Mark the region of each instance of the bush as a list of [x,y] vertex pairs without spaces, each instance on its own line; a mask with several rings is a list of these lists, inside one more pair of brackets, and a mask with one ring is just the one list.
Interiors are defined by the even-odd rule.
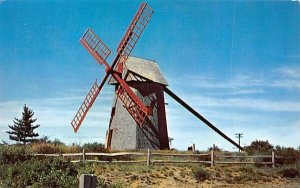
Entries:
[[69,161],[65,161],[59,158],[45,158],[42,160],[37,160],[33,158],[23,162],[18,162],[10,165],[5,168],[7,169],[1,172],[0,177],[0,186],[7,187],[25,187],[29,186],[34,188],[35,187],[76,187],[78,183],[77,180],[77,175],[78,173],[74,165]]
[[250,154],[250,155],[255,154],[261,154],[266,153],[268,154],[272,152],[273,147],[268,141],[264,141],[257,140],[253,141],[250,145],[251,146],[246,146],[245,148],[246,152]]
[[30,150],[30,146],[21,146],[14,145],[10,146],[0,146],[0,187],[25,187],[29,186],[34,188],[35,187],[77,187],[77,175],[78,173],[75,167],[70,161],[66,161],[60,158],[48,158],[42,157],[40,161],[37,157],[29,155],[28,151]]
[[277,164],[291,164],[295,163],[300,160],[300,151],[295,150],[295,149],[290,147],[286,147],[276,146],[275,148],[275,152],[276,156],[280,156],[275,160]]
[[113,182],[108,186],[111,188],[121,188],[125,187],[124,182],[120,181],[115,181],[117,182]]
[[105,152],[105,149],[104,144],[95,142],[93,143],[87,143],[83,145],[83,147],[85,150],[85,152]]
[[53,143],[33,143],[35,144],[31,144],[31,150],[33,153],[42,154],[46,154],[63,153],[71,153],[82,152],[82,148],[81,147],[76,145],[72,146],[66,146],[66,145],[62,143],[63,144]]
[[215,145],[213,146],[208,148],[207,151],[209,151],[209,152],[213,150],[217,152],[222,152],[222,149]]
[[73,153],[82,152],[82,147],[78,145],[67,146],[63,145],[64,146],[60,146],[60,148],[63,154],[64,153]]
[[31,144],[31,150],[33,153],[42,154],[49,154],[60,153],[61,151],[59,147],[60,146],[53,145],[55,144],[47,143],[33,143],[35,144]]
[[205,170],[201,167],[200,166],[196,166],[192,168],[192,172],[197,181],[201,182],[202,181],[206,180],[210,178],[210,173]]
[[31,156],[29,155],[27,147],[23,146],[14,145],[10,146],[0,146],[0,165],[9,165],[18,162],[22,162],[27,160],[31,158]]
[[300,177],[300,168],[298,168],[295,166],[285,166],[281,168],[279,172],[281,173],[283,177],[290,178],[294,178],[298,176]]
[[254,166],[252,165],[244,165],[246,166],[241,166],[240,169],[241,172],[249,175],[255,175],[256,174],[256,170]]
[[55,141],[51,141],[52,144],[57,145],[65,145],[63,142],[56,138],[53,140]]

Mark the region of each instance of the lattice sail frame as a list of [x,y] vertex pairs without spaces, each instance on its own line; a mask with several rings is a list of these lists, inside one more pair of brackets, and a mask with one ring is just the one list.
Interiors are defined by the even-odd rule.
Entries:
[[133,19],[128,28],[117,49],[118,54],[115,58],[111,66],[106,62],[106,58],[110,55],[111,51],[109,49],[93,31],[89,27],[80,40],[81,44],[85,47],[100,65],[104,64],[106,68],[106,74],[98,87],[97,80],[96,80],[84,101],[75,116],[71,123],[73,127],[75,132],[78,130],[86,115],[88,111],[91,107],[102,88],[104,84],[110,75],[120,84],[117,91],[117,95],[123,103],[125,108],[127,109],[129,113],[137,123],[140,126],[142,126],[148,114],[148,109],[143,103],[130,88],[127,84],[119,75],[114,69],[117,64],[123,66],[128,58],[142,33],[150,19],[153,13],[153,9],[146,4],[148,3],[142,3]]
[[92,86],[85,99],[79,109],[72,121],[71,124],[75,132],[77,132],[82,122],[88,111],[91,107],[93,103],[98,95],[100,91],[100,90],[97,84],[97,79]]
[[106,59],[111,53],[111,51],[98,36],[94,33],[92,29],[91,30],[89,27],[80,40],[81,44],[87,49],[100,65],[103,64],[105,64],[105,66],[109,66],[106,61]]
[[117,49],[117,51],[120,55],[121,57],[118,62],[124,64],[127,60],[132,51],[141,35],[149,21],[150,20],[153,13],[154,12],[152,8],[147,5],[146,3],[142,3],[135,16],[130,24]]

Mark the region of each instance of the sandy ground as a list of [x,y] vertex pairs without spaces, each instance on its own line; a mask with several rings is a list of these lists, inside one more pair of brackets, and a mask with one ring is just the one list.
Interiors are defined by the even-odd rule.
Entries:
[[226,167],[204,167],[202,168],[210,174],[208,179],[201,181],[197,181],[192,171],[190,166],[156,166],[148,167],[135,165],[119,166],[102,165],[98,166],[94,166],[95,174],[103,180],[107,184],[117,184],[126,187],[131,187],[135,188],[140,187],[154,187],[160,188],[183,187],[253,187],[281,187],[300,188],[300,177],[292,178],[282,178],[277,171],[269,167],[260,169],[255,167],[240,168],[240,166]]

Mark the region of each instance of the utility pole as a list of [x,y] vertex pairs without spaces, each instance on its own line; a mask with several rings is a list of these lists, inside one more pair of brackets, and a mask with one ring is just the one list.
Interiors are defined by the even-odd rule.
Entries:
[[[235,135],[237,139],[238,137],[238,143],[240,146],[240,139],[243,138],[243,133],[236,133]],[[240,153],[240,148],[239,151]]]
[[172,142],[174,139],[175,138],[168,137],[170,148],[171,149]]

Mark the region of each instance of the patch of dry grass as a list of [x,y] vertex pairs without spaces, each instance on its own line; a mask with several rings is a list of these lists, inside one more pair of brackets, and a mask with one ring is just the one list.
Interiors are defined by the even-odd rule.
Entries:
[[[119,182],[119,185],[126,187],[197,187],[201,186],[208,187],[232,186],[236,187],[255,186],[282,186],[291,183],[297,183],[297,179],[293,180],[293,181],[282,178],[277,170],[275,170],[269,167],[258,168],[252,165],[238,166],[216,166],[212,168],[204,166],[200,166],[195,164],[191,165],[153,165],[148,167],[144,164],[131,164],[125,165],[108,164],[104,165],[95,165],[95,174],[104,178],[106,182]],[[197,174],[196,172],[202,172]],[[296,185],[300,185],[300,183]]]
[[73,153],[82,152],[82,149],[78,146],[67,146],[63,144],[44,143],[34,143],[32,144],[31,144],[29,149],[30,149],[32,153],[43,154],[47,154],[64,153]]

